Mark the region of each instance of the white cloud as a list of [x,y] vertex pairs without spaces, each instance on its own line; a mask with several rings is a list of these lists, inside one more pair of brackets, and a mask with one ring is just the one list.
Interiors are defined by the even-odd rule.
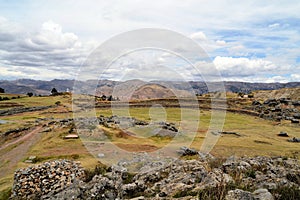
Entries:
[[226,76],[250,76],[262,73],[263,72],[270,72],[275,70],[279,68],[273,63],[272,62],[261,59],[254,59],[252,60],[248,58],[243,58],[223,57],[217,56],[213,61],[213,62],[216,67],[221,73],[222,74]]
[[277,76],[268,77],[264,76],[250,76],[248,77],[223,77],[223,80],[226,81],[235,81],[252,82],[269,83],[273,83],[277,82],[286,83],[290,81],[289,77]]
[[2,78],[9,77],[21,78],[22,77],[31,77],[47,79],[47,78],[63,77],[70,77],[79,67],[88,54],[93,49],[93,45],[85,43],[83,44],[75,34],[70,32],[64,32],[60,25],[52,21],[48,21],[42,24],[40,30],[36,31],[34,30],[25,32],[24,29],[14,29],[19,31],[10,32],[4,28],[9,29],[13,26],[13,23],[7,20],[0,19],[0,27],[5,27],[1,30],[11,35],[2,35],[2,40],[4,41],[0,47],[0,58],[1,76]]
[[[164,28],[180,32],[196,40],[208,53],[212,57],[220,56],[225,57],[248,57],[247,66],[255,63],[253,57],[263,57],[277,66],[293,66],[299,54],[299,45],[300,39],[298,22],[300,17],[299,11],[300,7],[300,1],[293,1],[286,3],[276,1],[271,3],[257,0],[249,1],[211,1],[193,0],[183,1],[177,0],[156,1],[152,2],[140,0],[136,1],[118,0],[106,1],[86,0],[88,1],[55,0],[47,2],[32,1],[17,4],[7,1],[1,2],[0,14],[14,21],[10,21],[0,16],[0,66],[26,66],[38,68],[62,70],[74,69],[85,57],[98,44],[117,34],[127,31],[140,28]],[[226,70],[227,74],[233,74],[236,70],[232,68],[233,72]],[[273,69],[268,72],[276,75],[277,71]],[[295,72],[286,70],[284,73],[291,74]],[[280,68],[278,76],[282,75]],[[92,38],[94,42],[89,42]],[[24,71],[24,67],[19,69]]]
[[228,50],[230,54],[230,55],[235,56],[247,56],[248,53],[246,48],[244,48],[246,47],[240,44],[233,46],[228,49]]
[[278,23],[273,23],[275,24],[271,24],[267,27],[271,28],[275,28],[280,26],[280,24]]
[[73,48],[76,46],[74,45],[80,46],[80,44],[78,41],[78,37],[73,33],[63,33],[62,31],[62,27],[58,24],[57,24],[52,21],[48,21],[44,23],[43,24],[41,30],[38,35],[34,36],[33,37],[28,39],[29,40],[33,43],[37,45],[49,47],[57,49],[62,49]]
[[69,71],[54,70],[50,70],[46,68],[26,67],[14,66],[4,67],[6,66],[1,66],[1,76],[6,77],[9,79],[15,79],[28,78],[40,80],[44,80],[61,79],[73,79],[76,74],[76,71],[71,72]]
[[222,40],[217,40],[216,43],[218,46],[225,46],[226,45],[226,41]]
[[294,81],[299,82],[300,80],[300,74],[291,74],[291,80]]
[[191,38],[195,40],[200,40],[204,41],[208,39],[207,38],[205,34],[203,32],[199,31],[200,32],[196,32],[190,35],[190,39]]

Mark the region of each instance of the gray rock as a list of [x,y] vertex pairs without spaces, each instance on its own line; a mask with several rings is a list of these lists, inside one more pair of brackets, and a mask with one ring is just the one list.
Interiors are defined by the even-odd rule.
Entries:
[[37,166],[17,170],[14,175],[14,182],[12,190],[12,198],[41,198],[46,198],[47,195],[52,195],[61,191],[72,184],[77,179],[79,179],[84,176],[84,171],[77,162],[65,160],[57,160],[55,161],[47,162]]
[[299,143],[300,142],[300,138],[293,137],[292,139],[288,139],[289,142]]
[[198,151],[194,149],[183,146],[184,147],[180,147],[180,150],[177,151],[178,154],[182,156],[190,156],[197,155],[198,153]]
[[99,158],[104,158],[105,156],[105,154],[101,153],[100,153],[96,156]]
[[274,198],[270,192],[266,189],[258,189],[254,191],[253,194],[254,199],[259,200],[274,200]]
[[292,118],[291,121],[291,123],[299,124],[299,120]]
[[278,135],[278,136],[283,137],[289,137],[288,133],[287,132],[283,132],[281,131]]
[[[94,199],[130,199],[140,195],[143,200],[145,196],[158,199],[171,199],[176,195],[183,199],[195,199],[197,194],[201,191],[208,189],[217,189],[233,183],[255,191],[252,193],[238,189],[229,191],[225,198],[231,200],[265,199],[270,200],[274,199],[270,192],[266,189],[275,189],[279,187],[299,187],[299,180],[300,169],[298,160],[279,157],[270,158],[260,156],[252,158],[244,157],[240,158],[234,157],[229,158],[221,167],[211,169],[209,165],[210,160],[200,159],[202,160],[162,160],[156,161],[150,156],[144,153],[142,156],[138,154],[134,156],[133,160],[124,160],[115,165],[110,167],[110,171],[102,175],[95,175],[90,182],[84,182],[79,179],[82,177],[82,168],[74,162],[64,160],[48,162],[16,171],[14,181],[12,198],[35,199],[85,199],[89,200]],[[142,162],[144,166],[140,167],[134,174],[130,173],[126,167],[129,164],[139,164]]]
[[132,198],[129,200],[144,200],[146,198],[143,196],[139,196],[139,197]]
[[227,200],[254,200],[254,199],[251,193],[249,192],[238,189],[233,190],[229,191],[225,198]]

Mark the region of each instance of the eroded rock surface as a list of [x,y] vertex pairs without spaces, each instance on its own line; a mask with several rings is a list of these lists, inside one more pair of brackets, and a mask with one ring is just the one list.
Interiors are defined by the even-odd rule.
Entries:
[[[283,194],[279,192],[281,188],[293,188],[294,196],[300,195],[300,169],[298,160],[279,157],[275,158],[261,157],[247,158],[249,157],[241,158],[230,157],[225,161],[218,163],[219,160],[210,156],[205,157],[199,153],[199,159],[189,160],[174,159],[167,162],[162,160],[162,161],[149,162],[139,168],[137,172],[133,173],[128,170],[124,162],[120,162],[110,167],[102,173],[95,175],[87,181],[84,177],[82,168],[74,162],[70,161],[59,161],[47,162],[38,166],[16,171],[12,198],[20,197],[25,198],[30,198],[36,196],[42,199],[153,199],[170,199],[174,198],[187,199],[210,199],[210,197],[218,195],[219,199],[237,200],[244,199],[264,199],[271,200],[279,198]],[[239,188],[247,188],[249,191],[244,190]]]

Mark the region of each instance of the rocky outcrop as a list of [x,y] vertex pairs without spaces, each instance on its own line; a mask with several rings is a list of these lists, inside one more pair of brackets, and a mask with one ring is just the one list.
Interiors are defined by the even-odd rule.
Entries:
[[190,148],[183,146],[185,147],[181,147],[177,152],[180,156],[190,156],[197,155],[198,153],[198,151],[194,149]]
[[259,117],[270,120],[278,121],[285,120],[290,120],[292,124],[293,123],[299,123],[300,113],[298,109],[297,110],[298,102],[299,101],[293,101],[287,98],[282,98],[278,99],[268,99],[262,103],[256,100],[252,102],[252,106],[253,110],[259,113]]
[[[16,171],[12,197],[22,197],[26,198],[37,197],[41,199],[129,199],[133,198],[142,199],[170,199],[174,198],[189,199],[193,198],[208,199],[211,197],[231,200],[250,199],[271,200],[290,194],[280,193],[279,188],[296,188],[293,195],[297,199],[300,195],[300,170],[298,161],[293,159],[260,157],[250,158],[238,158],[230,157],[224,163],[217,166],[212,163],[217,163],[216,158],[200,156],[198,160],[165,160],[149,161],[135,172],[129,172],[126,163],[128,162],[121,162],[110,167],[102,173],[94,175],[93,178],[87,181],[82,175],[83,171],[76,163],[69,161],[58,161],[48,162],[38,166]],[[247,188],[248,191],[239,189],[240,188]]]
[[[31,127],[21,127],[23,128],[18,128],[9,130],[3,133],[3,136],[6,136],[19,134],[21,132],[29,130]],[[13,136],[15,137],[17,136]]]

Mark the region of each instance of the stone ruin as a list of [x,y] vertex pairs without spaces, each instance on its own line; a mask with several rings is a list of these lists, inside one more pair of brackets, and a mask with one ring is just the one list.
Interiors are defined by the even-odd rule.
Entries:
[[252,106],[253,110],[259,113],[259,117],[270,120],[279,121],[284,120],[288,120],[295,124],[299,124],[300,117],[300,113],[298,109],[300,105],[300,101],[293,101],[287,98],[282,98],[278,99],[268,99],[262,103],[256,100],[252,102]]

